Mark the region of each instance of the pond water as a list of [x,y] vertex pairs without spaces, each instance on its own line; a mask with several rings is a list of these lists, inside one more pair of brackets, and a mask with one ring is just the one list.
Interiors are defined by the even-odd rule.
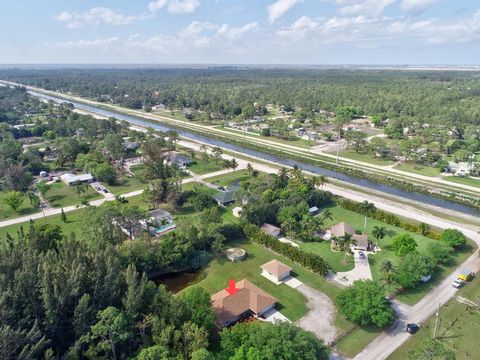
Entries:
[[171,273],[154,276],[149,280],[153,281],[156,285],[162,284],[166,286],[168,290],[175,294],[181,291],[191,285],[195,284],[203,278],[201,270],[196,272],[183,272]]

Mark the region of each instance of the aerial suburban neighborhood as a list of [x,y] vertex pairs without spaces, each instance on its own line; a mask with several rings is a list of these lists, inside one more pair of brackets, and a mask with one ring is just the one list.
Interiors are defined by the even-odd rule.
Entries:
[[234,1],[174,0],[59,2],[47,0],[40,2],[0,1],[0,40],[0,359],[13,360],[448,360],[480,359],[480,137],[479,5],[475,2],[424,1],[304,0]]

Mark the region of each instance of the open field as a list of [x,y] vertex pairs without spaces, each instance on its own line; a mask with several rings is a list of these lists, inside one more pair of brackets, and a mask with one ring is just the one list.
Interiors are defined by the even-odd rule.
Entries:
[[[449,349],[454,350],[457,360],[465,360],[476,359],[480,353],[480,343],[479,339],[480,327],[480,308],[474,309],[453,299],[440,308],[440,324],[438,330],[438,339]],[[435,315],[424,324],[422,324],[419,332],[413,336],[390,356],[387,360],[402,360],[407,358],[408,352],[417,347],[423,341],[432,337],[435,325]],[[458,291],[458,295],[480,304],[480,277],[477,276],[474,280]]]
[[252,178],[252,175],[248,174],[248,172],[244,169],[240,170],[238,170],[230,172],[225,174],[212,177],[205,178],[204,181],[220,186],[227,186],[231,184],[233,182],[237,182],[247,181]]
[[222,170],[224,169],[222,161],[214,162],[216,161],[210,158],[206,160],[205,160],[200,156],[202,155],[197,155],[195,161],[194,159],[194,163],[189,166],[188,167],[189,170],[196,174],[201,175],[202,175],[217,171]]
[[403,163],[395,166],[395,169],[426,176],[435,177],[435,176],[439,176],[441,173],[440,169],[432,167],[428,167],[413,163],[409,162],[411,163]]
[[[386,159],[376,158],[371,155],[372,154],[366,153],[358,153],[353,150],[342,150],[339,152],[339,156],[345,158],[364,162],[375,165],[393,165],[394,161]],[[336,151],[331,151],[328,153],[336,155]]]
[[473,186],[480,187],[480,179],[476,179],[468,177],[452,176],[446,176],[442,178],[447,181],[457,183]]
[[51,189],[47,192],[45,197],[51,207],[63,207],[78,204],[80,204],[82,199],[85,199],[89,201],[101,198],[101,195],[96,192],[89,184],[86,188],[87,189],[86,193],[82,193],[80,197],[75,190],[75,186],[68,186],[62,182],[58,182],[51,185]]
[[17,217],[24,216],[40,212],[40,209],[32,207],[27,197],[24,195],[24,200],[17,212],[13,211],[5,202],[4,204],[3,198],[6,192],[0,192],[0,219],[4,220]]

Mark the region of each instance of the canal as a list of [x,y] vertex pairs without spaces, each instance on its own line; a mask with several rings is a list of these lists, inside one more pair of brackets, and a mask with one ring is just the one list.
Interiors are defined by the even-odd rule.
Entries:
[[247,148],[205,136],[179,129],[163,124],[120,113],[73,101],[63,99],[32,91],[28,91],[31,95],[61,103],[65,102],[72,103],[76,108],[108,117],[112,117],[126,121],[132,124],[151,127],[157,130],[163,131],[174,130],[181,136],[189,139],[204,142],[216,146],[235,151],[248,155],[287,166],[292,166],[296,165],[303,169],[313,173],[320,174],[359,186],[425,204],[432,205],[442,208],[476,216],[480,215],[480,211],[472,207],[451,201],[440,199],[430,195],[402,190],[389,185],[379,183],[369,180],[356,177],[332,170],[322,168],[322,167],[287,159],[264,152]]

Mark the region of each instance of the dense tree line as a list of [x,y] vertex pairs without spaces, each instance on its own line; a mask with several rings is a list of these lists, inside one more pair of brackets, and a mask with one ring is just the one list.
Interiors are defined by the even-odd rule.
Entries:
[[50,70],[4,70],[0,72],[2,78],[23,83],[66,92],[70,91],[82,96],[104,101],[112,101],[131,108],[139,108],[160,103],[172,108],[192,108],[207,112],[214,112],[226,117],[236,116],[243,113],[251,114],[255,102],[259,108],[270,103],[284,106],[288,110],[298,109],[310,116],[320,110],[335,111],[340,108],[353,108],[356,115],[376,115],[382,118],[415,118],[423,123],[478,124],[480,117],[477,105],[480,94],[480,84],[477,73],[459,72],[419,72],[370,70],[270,69],[207,68],[203,69],[72,69]]

